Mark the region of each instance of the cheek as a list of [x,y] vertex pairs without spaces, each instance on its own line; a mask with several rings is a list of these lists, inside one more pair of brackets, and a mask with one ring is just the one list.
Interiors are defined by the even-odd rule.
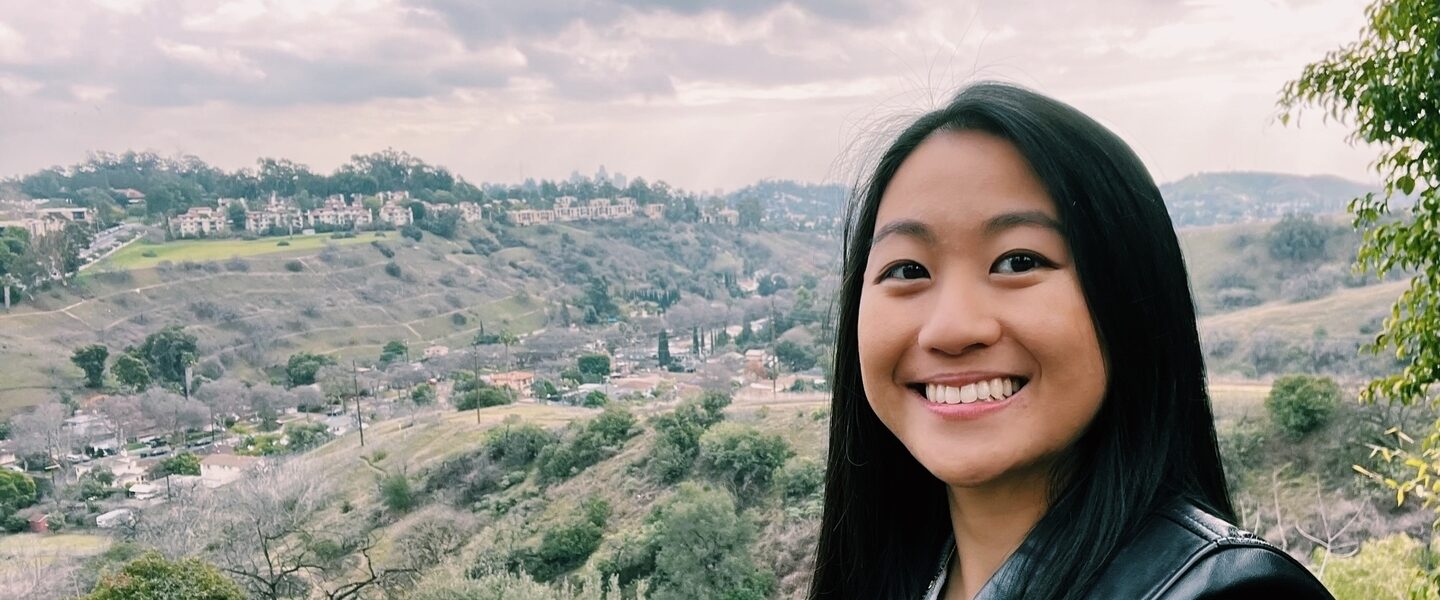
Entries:
[[893,310],[888,308],[886,299],[874,294],[862,294],[857,317],[857,341],[862,380],[867,396],[874,398],[883,393],[882,386],[891,381],[893,373],[904,347],[904,327]]

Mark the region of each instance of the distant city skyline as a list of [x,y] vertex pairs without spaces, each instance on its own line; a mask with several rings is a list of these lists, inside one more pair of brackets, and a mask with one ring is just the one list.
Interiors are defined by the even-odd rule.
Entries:
[[64,0],[43,5],[11,2],[0,10],[0,178],[83,161],[89,151],[191,154],[226,170],[253,166],[258,157],[288,158],[325,174],[356,155],[394,147],[476,182],[517,183],[528,177],[560,180],[600,168],[697,191],[731,190],[765,178],[848,184],[858,165],[904,118],[937,105],[963,83],[985,78],[1015,82],[1067,101],[1114,129],[1135,148],[1160,183],[1202,172],[1238,170],[1334,175],[1369,183],[1373,149],[1348,145],[1344,124],[1322,124],[1318,109],[1304,113],[1300,128],[1275,121],[1277,91],[1308,62],[1356,38],[1366,3],[1355,0],[1242,1],[1084,0],[1067,3],[825,1],[593,0],[577,11],[561,0],[503,3],[438,0],[278,1]]

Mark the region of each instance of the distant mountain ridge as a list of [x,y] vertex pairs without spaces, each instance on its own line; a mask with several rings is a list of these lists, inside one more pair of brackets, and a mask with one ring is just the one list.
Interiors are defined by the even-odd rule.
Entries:
[[1198,226],[1274,220],[1291,213],[1327,214],[1344,212],[1351,199],[1376,190],[1375,186],[1355,182],[1331,175],[1303,176],[1276,173],[1239,171],[1195,174],[1159,187],[1176,227]]
[[[1277,220],[1288,213],[1333,214],[1344,213],[1350,200],[1378,188],[1331,175],[1305,176],[1263,172],[1234,171],[1196,174],[1158,186],[1177,228]],[[726,194],[726,203],[733,206],[746,198],[757,198],[768,210],[811,217],[843,217],[849,197],[846,187],[838,184],[811,184],[786,180],[765,180]]]

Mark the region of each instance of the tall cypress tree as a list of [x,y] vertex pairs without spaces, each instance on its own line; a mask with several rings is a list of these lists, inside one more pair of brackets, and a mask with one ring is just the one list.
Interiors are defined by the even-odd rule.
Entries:
[[662,329],[659,334],[658,342],[657,355],[660,366],[667,367],[671,364],[671,357],[668,345],[668,334],[666,330]]

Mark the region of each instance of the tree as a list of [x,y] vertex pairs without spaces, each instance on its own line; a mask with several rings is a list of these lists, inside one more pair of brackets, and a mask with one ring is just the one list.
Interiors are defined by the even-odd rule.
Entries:
[[103,377],[105,368],[109,355],[108,349],[105,345],[95,344],[79,348],[72,353],[71,361],[84,371],[87,387],[98,388],[103,384]]
[[777,359],[792,371],[804,371],[814,367],[818,358],[807,348],[795,342],[787,340],[777,344],[774,351]]
[[28,475],[0,468],[0,515],[5,515],[14,510],[30,506],[37,500],[37,489],[34,480]]
[[410,397],[411,402],[417,405],[428,405],[433,403],[436,397],[436,393],[433,387],[427,383],[416,386],[411,392]]
[[402,340],[391,340],[383,346],[381,355],[379,360],[381,364],[388,364],[402,357],[406,358],[408,363],[408,346]]
[[507,388],[486,386],[478,389],[473,389],[464,393],[455,403],[456,409],[462,411],[514,403],[514,394]]
[[519,337],[515,334],[507,329],[503,329],[499,334],[498,340],[505,348],[506,360],[507,366],[510,362],[510,347],[519,342]]
[[768,490],[775,473],[794,453],[784,439],[777,435],[766,435],[752,427],[731,423],[722,423],[707,431],[700,439],[700,460],[704,469],[715,479],[728,486],[739,498],[753,498],[755,494]]
[[245,230],[247,219],[246,211],[244,205],[239,203],[232,203],[227,208],[227,218],[231,225],[232,231],[241,231]]
[[599,390],[593,390],[586,395],[582,401],[582,406],[589,408],[602,408],[608,404],[609,400],[608,396],[603,392]]
[[159,380],[185,386],[186,369],[195,363],[198,356],[197,338],[193,335],[184,332],[183,326],[172,325],[148,336],[138,351],[140,357],[143,357],[150,369],[150,374]]
[[1317,222],[1313,216],[1308,214],[1287,214],[1266,233],[1266,240],[1270,255],[1274,258],[1302,263],[1315,261],[1324,257],[1327,239],[1329,234],[1328,228]]
[[241,588],[212,565],[196,558],[187,558],[170,561],[158,552],[151,551],[128,563],[117,572],[103,575],[97,583],[93,591],[81,600],[244,600],[246,596]]
[[611,374],[610,356],[603,354],[589,354],[580,356],[577,360],[577,368],[584,375],[593,376],[597,381]]
[[157,478],[172,475],[184,475],[197,476],[201,474],[200,459],[197,455],[187,452],[181,452],[162,461],[152,470],[152,476]]
[[[1307,106],[1316,106],[1332,117],[1346,120],[1352,125],[1351,141],[1379,145],[1381,152],[1373,165],[1384,181],[1384,194],[1368,194],[1349,203],[1355,228],[1364,232],[1356,267],[1383,275],[1397,268],[1415,273],[1369,348],[1373,352],[1390,349],[1405,366],[1401,371],[1372,381],[1361,393],[1362,402],[1385,399],[1403,406],[1438,403],[1428,390],[1440,377],[1440,292],[1440,238],[1435,225],[1440,222],[1440,129],[1434,125],[1440,112],[1440,94],[1436,94],[1435,74],[1440,71],[1440,55],[1436,51],[1436,40],[1440,40],[1440,21],[1435,0],[1377,0],[1366,9],[1367,21],[1359,39],[1306,66],[1298,79],[1286,83],[1279,102],[1283,122]],[[1395,478],[1386,483],[1396,491],[1399,502],[1412,492],[1429,498],[1440,464],[1440,420],[1435,420],[1415,451],[1404,448],[1385,453],[1414,474],[1407,479]],[[1390,216],[1390,200],[1397,193],[1418,196],[1407,214]],[[1372,473],[1382,483],[1388,479]]]
[[653,542],[655,552],[655,570],[652,578],[653,590],[649,597],[655,600],[690,600],[716,597],[716,590],[725,590],[724,598],[760,600],[769,596],[775,585],[773,575],[752,563],[749,546],[755,535],[753,525],[736,514],[734,501],[728,493],[701,487],[688,481],[680,486],[675,495],[652,516],[655,526]]
[[313,354],[306,352],[301,352],[290,356],[287,363],[286,372],[291,386],[310,385],[316,383],[316,377],[318,372],[322,367],[335,365],[335,361],[330,356]]
[[657,352],[658,362],[661,367],[667,367],[671,364],[672,360],[669,348],[668,337],[668,332],[663,328],[659,334],[657,348]]
[[324,423],[288,423],[283,430],[287,441],[286,446],[290,452],[300,453],[318,447],[330,440],[332,436]]
[[144,390],[150,384],[151,380],[149,369],[145,362],[130,353],[124,353],[117,356],[112,371],[118,382],[136,391]]

